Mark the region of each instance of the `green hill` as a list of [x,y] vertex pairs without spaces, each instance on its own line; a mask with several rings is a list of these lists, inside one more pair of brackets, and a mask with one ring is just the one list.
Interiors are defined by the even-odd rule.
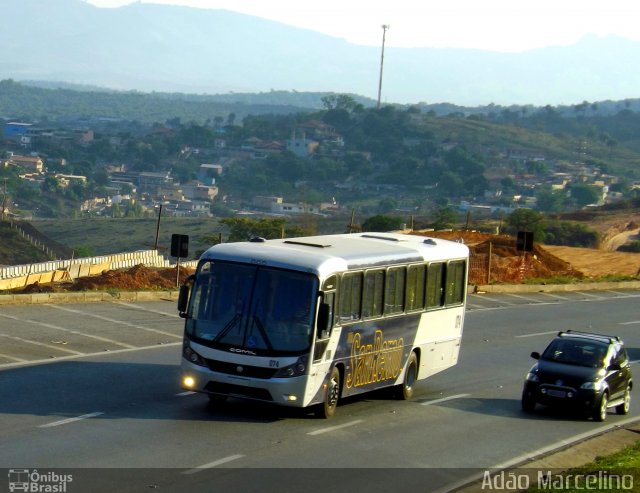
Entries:
[[0,242],[0,265],[16,265],[27,264],[51,260],[46,253],[30,244],[26,239],[22,237],[18,230],[11,227],[9,222],[0,221],[0,236],[2,239]]

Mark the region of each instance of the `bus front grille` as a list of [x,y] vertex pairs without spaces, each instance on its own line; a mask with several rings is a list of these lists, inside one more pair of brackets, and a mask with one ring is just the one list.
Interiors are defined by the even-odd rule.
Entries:
[[242,365],[224,362],[209,359],[205,359],[206,363],[209,369],[215,372],[231,375],[241,376],[250,378],[267,379],[273,378],[278,369]]
[[273,402],[273,399],[269,391],[265,389],[256,388],[216,382],[209,382],[205,387],[205,391],[213,393],[244,398]]

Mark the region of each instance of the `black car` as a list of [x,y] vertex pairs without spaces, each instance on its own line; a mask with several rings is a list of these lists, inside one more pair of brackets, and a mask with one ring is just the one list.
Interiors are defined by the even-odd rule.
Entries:
[[617,414],[628,414],[630,404],[630,392],[633,386],[629,359],[622,340],[618,337],[574,331],[570,330],[558,333],[542,354],[534,351],[530,356],[538,360],[526,376],[522,397],[522,409],[526,412],[533,412],[537,404],[573,409],[585,413],[596,421],[605,421],[607,414],[607,409],[615,407]]

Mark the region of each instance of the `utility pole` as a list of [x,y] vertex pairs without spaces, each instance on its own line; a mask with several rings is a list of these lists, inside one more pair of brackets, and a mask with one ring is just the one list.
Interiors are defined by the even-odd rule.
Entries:
[[386,30],[391,26],[384,24],[381,26],[383,30],[382,44],[381,59],[380,68],[379,83],[378,92],[377,105],[377,109],[380,109],[381,101],[381,95],[383,75],[384,53],[386,34]]
[[156,233],[155,237],[154,250],[158,251],[158,241],[160,225],[162,210],[162,204],[159,204],[158,218],[157,222]]
[[0,220],[4,220],[5,219],[6,203],[6,194],[7,182],[7,178],[4,178],[3,194],[2,203],[2,214]]

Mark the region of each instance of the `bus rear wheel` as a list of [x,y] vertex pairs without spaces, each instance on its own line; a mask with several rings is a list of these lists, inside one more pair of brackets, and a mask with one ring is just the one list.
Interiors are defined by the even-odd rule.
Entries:
[[334,367],[331,372],[325,391],[323,402],[319,407],[318,412],[319,417],[327,419],[332,417],[335,413],[340,395],[340,373],[338,368]]
[[398,390],[398,396],[404,400],[411,400],[414,394],[414,387],[417,380],[418,368],[418,360],[415,352],[412,352],[409,357],[405,371],[404,379]]

